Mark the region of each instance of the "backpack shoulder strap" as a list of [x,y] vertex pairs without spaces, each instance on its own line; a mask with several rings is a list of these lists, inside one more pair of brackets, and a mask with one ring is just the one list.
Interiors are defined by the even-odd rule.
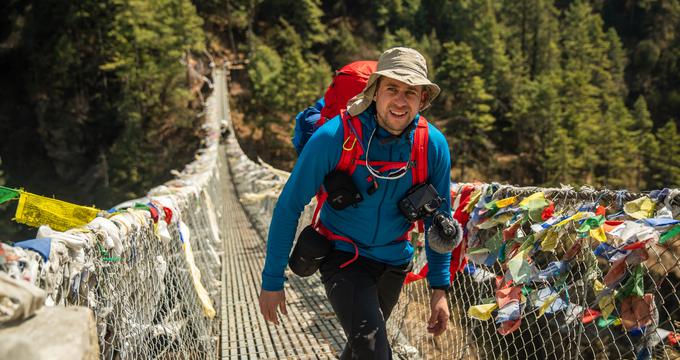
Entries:
[[[343,141],[341,155],[340,159],[335,168],[336,170],[345,171],[351,175],[355,171],[357,164],[357,160],[363,153],[362,145],[359,143],[362,138],[362,130],[361,123],[358,117],[349,115],[346,111],[342,110],[340,119],[343,127]],[[322,187],[318,191],[316,196],[317,200],[317,205],[312,218],[312,225],[320,224],[319,219],[320,211],[324,204],[328,195]]]
[[428,175],[428,143],[429,133],[427,120],[422,116],[420,116],[415,131],[411,156],[411,160],[415,165],[412,169],[412,181],[413,185],[424,183],[427,179]]
[[[412,149],[411,160],[415,165],[412,169],[412,184],[415,185],[425,183],[428,177],[428,152],[429,130],[427,120],[422,116],[420,116],[415,131]],[[423,220],[416,221],[416,227],[418,232],[423,233],[425,229]]]
[[344,109],[341,113],[341,120],[343,128],[343,140],[341,156],[336,168],[338,170],[345,171],[352,175],[356,167],[356,161],[363,153],[362,145],[358,142],[362,142],[362,127],[359,118],[355,116],[350,116]]

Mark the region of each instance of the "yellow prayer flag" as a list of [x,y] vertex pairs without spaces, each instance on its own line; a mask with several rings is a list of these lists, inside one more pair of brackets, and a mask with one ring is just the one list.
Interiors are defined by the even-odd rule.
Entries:
[[527,206],[531,201],[536,200],[545,200],[545,197],[543,192],[537,192],[527,197],[521,201],[519,205],[520,207]]
[[495,303],[490,303],[492,304],[487,304],[471,306],[468,310],[468,316],[474,319],[485,321],[491,319],[491,313],[499,306]]
[[606,234],[605,233],[603,228],[602,227],[598,227],[598,228],[589,230],[589,233],[591,237],[597,240],[601,243],[603,243],[607,242]]
[[646,196],[642,197],[624,204],[624,212],[630,216],[636,219],[642,219],[652,217],[654,212],[655,206],[655,202]]
[[616,307],[615,303],[614,298],[615,293],[614,293],[601,297],[598,304],[603,318],[607,319],[615,309]]
[[53,229],[59,231],[65,231],[69,229],[87,224],[96,217],[100,210],[92,207],[87,207],[74,204],[21,191],[18,204],[15,215],[15,221],[31,226],[38,227],[41,225],[48,225]]
[[[614,298],[617,292],[615,291],[611,293],[600,298],[598,304],[601,312],[604,319],[608,318],[610,314],[614,311],[616,307],[615,303]],[[593,283],[593,289],[596,296],[605,289],[605,285],[597,279]]]
[[596,279],[595,279],[593,283],[593,290],[594,290],[596,295],[603,290],[604,290],[605,286],[603,283]]
[[543,303],[539,308],[539,312],[537,317],[542,317],[540,316],[544,315],[545,311],[548,310],[557,299],[558,298],[558,294],[556,293],[554,294],[549,296]]
[[541,250],[543,251],[550,252],[554,252],[557,246],[558,242],[558,233],[552,230],[553,229],[548,229],[541,243]]
[[580,220],[585,217],[588,216],[588,213],[584,212],[577,212],[577,213],[562,221],[556,224],[555,227],[559,227],[564,225],[572,221],[576,221]]
[[481,197],[481,190],[474,190],[470,197],[470,201],[464,209],[465,212],[470,213],[473,211],[477,203]]
[[499,200],[496,203],[497,208],[503,208],[511,205],[515,203],[517,198],[518,197],[515,196],[511,197]]

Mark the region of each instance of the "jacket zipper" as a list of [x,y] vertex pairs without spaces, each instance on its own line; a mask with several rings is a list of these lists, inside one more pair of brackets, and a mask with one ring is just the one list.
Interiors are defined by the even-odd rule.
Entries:
[[[377,213],[378,217],[372,241],[372,244],[375,244],[376,242],[377,235],[380,227],[381,213],[381,209],[388,192],[389,185],[390,181],[388,180],[384,180],[385,185],[385,189],[384,189],[382,198],[378,206],[378,210]],[[390,155],[388,161],[392,161],[392,158],[393,144],[390,144],[389,153]]]

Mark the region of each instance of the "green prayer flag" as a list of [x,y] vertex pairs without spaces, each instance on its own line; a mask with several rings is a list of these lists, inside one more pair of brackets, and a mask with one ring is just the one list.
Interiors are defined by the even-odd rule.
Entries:
[[644,296],[644,268],[642,264],[638,264],[633,271],[631,275],[626,282],[619,291],[616,297],[620,299],[633,295],[640,296]]
[[603,224],[605,220],[604,216],[600,215],[598,216],[591,217],[585,220],[582,225],[577,231],[580,232],[587,232],[592,229],[595,229],[599,227]]
[[659,244],[663,245],[670,239],[674,237],[679,234],[680,234],[680,225],[677,225],[673,227],[668,231],[662,234],[659,240]]
[[9,188],[1,186],[0,187],[0,204],[4,203],[15,198],[19,196],[19,191]]
[[615,323],[618,318],[614,315],[611,315],[605,319],[601,317],[597,319],[597,326],[601,328],[604,328]]
[[493,253],[497,254],[499,251],[501,247],[503,241],[502,236],[502,231],[498,231],[494,236],[490,237],[485,241],[484,246],[485,248],[489,249],[490,252]]

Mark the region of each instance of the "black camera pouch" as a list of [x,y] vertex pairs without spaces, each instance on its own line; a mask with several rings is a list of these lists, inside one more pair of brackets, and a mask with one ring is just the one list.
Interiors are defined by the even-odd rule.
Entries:
[[324,182],[324,186],[328,195],[326,202],[335,210],[341,210],[349,206],[354,205],[362,201],[364,199],[353,181],[351,175],[343,171],[335,170],[325,177]]
[[331,252],[333,247],[330,241],[320,234],[310,225],[303,229],[298,238],[289,259],[289,268],[297,275],[303,277],[308,277],[315,273],[319,268],[325,257]]

